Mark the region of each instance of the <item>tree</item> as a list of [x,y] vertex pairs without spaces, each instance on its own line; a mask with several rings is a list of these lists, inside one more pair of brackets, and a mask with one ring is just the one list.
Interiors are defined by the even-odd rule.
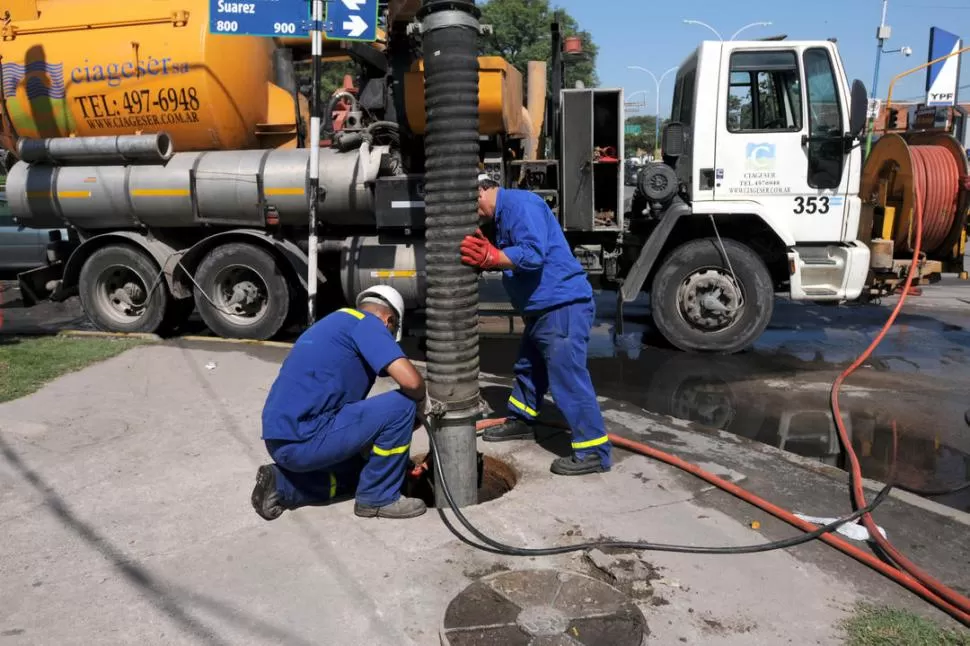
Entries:
[[[344,76],[348,74],[357,82],[357,77],[360,72],[358,66],[354,61],[324,61],[321,66],[320,91],[321,100],[325,103],[329,100],[335,90],[343,86]],[[298,85],[305,87],[307,96],[310,97],[310,89],[312,82],[312,65],[308,62],[296,64],[296,73]]]
[[[625,149],[627,157],[636,155],[638,150],[652,155],[656,147],[655,137],[656,129],[656,115],[630,116],[626,121],[626,125],[640,125],[640,132],[636,134],[625,134]],[[661,130],[668,120],[663,118],[661,124]]]
[[526,79],[528,61],[551,61],[551,47],[550,24],[558,16],[564,36],[578,36],[582,38],[585,56],[581,58],[566,57],[565,70],[565,87],[574,87],[577,81],[582,81],[586,87],[594,87],[599,83],[595,68],[598,49],[589,33],[580,29],[577,21],[564,10],[551,10],[548,0],[489,0],[482,8],[481,23],[493,26],[493,32],[482,37],[482,55],[501,56],[516,68]]

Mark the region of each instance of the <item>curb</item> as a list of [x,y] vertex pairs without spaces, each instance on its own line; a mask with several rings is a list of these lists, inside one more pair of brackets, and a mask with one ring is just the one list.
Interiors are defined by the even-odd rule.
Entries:
[[249,345],[254,345],[266,347],[286,348],[288,349],[293,347],[293,343],[252,339],[241,339],[191,335],[187,336],[174,337],[172,340],[194,342],[219,343]]
[[139,339],[158,342],[163,340],[160,336],[150,333],[122,333],[95,331],[74,330],[61,330],[55,335],[60,337],[91,338],[120,338]]

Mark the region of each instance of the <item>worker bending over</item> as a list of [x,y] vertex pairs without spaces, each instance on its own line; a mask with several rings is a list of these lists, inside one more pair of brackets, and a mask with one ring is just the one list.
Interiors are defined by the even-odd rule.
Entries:
[[533,426],[539,414],[545,394],[549,390],[572,430],[572,456],[556,459],[551,466],[552,472],[561,475],[578,475],[608,471],[611,467],[611,447],[586,363],[589,335],[595,315],[592,288],[582,267],[571,251],[560,226],[549,208],[539,196],[529,191],[503,189],[486,175],[480,175],[478,213],[483,222],[494,222],[496,247],[479,231],[473,236],[466,236],[461,244],[462,263],[484,270],[503,269],[503,283],[513,305],[523,316],[526,325],[514,371],[515,384],[508,402],[509,417],[504,424],[486,429],[482,435],[485,442],[534,438]]
[[[343,308],[321,319],[302,334],[284,362],[268,396],[262,415],[262,438],[275,464],[259,466],[251,501],[256,512],[267,521],[280,517],[284,510],[322,503],[355,490],[355,515],[364,517],[409,518],[424,514],[427,506],[420,500],[401,496],[418,405],[424,405],[426,391],[424,379],[404,354],[399,345],[404,306],[400,293],[385,285],[363,291],[356,300],[357,309]],[[365,399],[378,376],[390,376],[401,388]]]

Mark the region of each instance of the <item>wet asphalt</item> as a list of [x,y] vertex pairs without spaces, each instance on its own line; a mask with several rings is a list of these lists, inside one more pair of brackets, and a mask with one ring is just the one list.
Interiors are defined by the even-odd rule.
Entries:
[[[828,306],[794,303],[779,298],[771,324],[752,349],[733,356],[688,355],[670,348],[651,326],[647,299],[626,307],[622,334],[616,333],[614,295],[600,293],[597,300],[597,324],[591,335],[588,364],[597,394],[630,403],[653,412],[703,424],[842,468],[845,464],[829,403],[831,382],[868,345],[890,313],[893,299],[881,304]],[[923,295],[910,298],[897,322],[875,354],[845,384],[840,399],[843,418],[866,476],[881,481],[888,476],[895,458],[897,483],[954,508],[970,512],[970,486],[952,493],[970,480],[970,429],[966,417],[970,408],[970,283],[946,278],[941,285],[924,288]],[[92,329],[76,300],[24,309],[15,285],[0,280],[0,334],[43,334],[65,329]],[[482,289],[483,316],[488,330],[481,339],[481,370],[510,377],[519,344],[516,320],[510,316],[498,281],[489,281]],[[412,358],[424,360],[423,343],[419,321],[404,344]],[[284,356],[285,350],[226,345],[227,349]],[[185,333],[208,335],[200,321],[191,321]],[[283,340],[293,339],[299,330],[290,330]]]

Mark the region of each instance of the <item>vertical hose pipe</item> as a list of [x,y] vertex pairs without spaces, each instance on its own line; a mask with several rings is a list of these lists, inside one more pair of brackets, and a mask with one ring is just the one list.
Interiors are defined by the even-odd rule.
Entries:
[[[430,398],[442,402],[448,411],[439,425],[437,440],[442,447],[442,467],[449,483],[458,483],[456,501],[461,506],[477,503],[477,456],[474,420],[479,411],[478,276],[473,269],[461,264],[459,248],[462,237],[474,233],[477,226],[477,178],[479,163],[478,94],[479,67],[478,60],[479,11],[472,0],[425,0],[419,15],[423,37],[426,118],[425,163],[426,260],[427,266],[427,367]],[[444,504],[439,491],[439,504]]]

